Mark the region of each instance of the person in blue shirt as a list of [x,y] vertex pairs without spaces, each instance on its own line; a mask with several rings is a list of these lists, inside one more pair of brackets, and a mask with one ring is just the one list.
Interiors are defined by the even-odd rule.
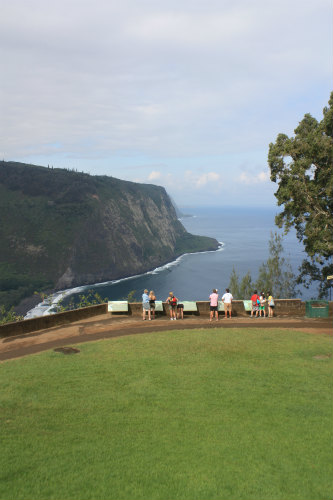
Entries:
[[149,298],[148,291],[149,290],[145,289],[143,294],[142,295],[142,300],[143,316],[143,320],[147,319],[146,318],[146,311],[148,314],[148,319],[151,320],[151,316]]

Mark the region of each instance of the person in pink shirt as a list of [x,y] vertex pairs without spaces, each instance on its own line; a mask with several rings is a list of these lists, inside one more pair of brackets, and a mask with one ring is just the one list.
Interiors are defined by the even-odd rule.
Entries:
[[215,316],[217,322],[218,318],[218,298],[217,289],[213,289],[212,293],[209,297],[210,301],[210,320],[211,322],[214,316]]

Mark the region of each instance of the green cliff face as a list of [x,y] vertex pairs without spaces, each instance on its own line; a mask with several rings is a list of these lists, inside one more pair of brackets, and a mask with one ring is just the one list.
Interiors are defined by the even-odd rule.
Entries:
[[164,188],[129,182],[105,176],[96,176],[60,169],[54,169],[11,162],[0,162],[0,302],[8,306],[16,303],[24,297],[32,294],[35,290],[68,288],[74,286],[111,280],[145,272],[171,260],[186,252],[213,250],[218,247],[217,241],[211,238],[196,236],[187,233],[178,219],[172,203]]

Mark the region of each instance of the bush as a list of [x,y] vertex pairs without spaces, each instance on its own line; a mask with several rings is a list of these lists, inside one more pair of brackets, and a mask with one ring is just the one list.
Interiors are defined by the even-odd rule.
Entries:
[[0,305],[0,325],[12,322],[20,321],[24,319],[23,316],[17,315],[15,311],[14,312],[13,307],[7,311],[4,305]]

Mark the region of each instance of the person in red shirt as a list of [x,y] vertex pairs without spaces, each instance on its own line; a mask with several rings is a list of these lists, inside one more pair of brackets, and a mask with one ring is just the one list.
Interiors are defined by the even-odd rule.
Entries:
[[175,320],[177,319],[176,315],[177,309],[177,304],[178,300],[177,297],[174,296],[173,292],[170,292],[168,297],[166,300],[166,304],[167,302],[169,306],[170,316],[170,320]]
[[255,315],[257,318],[259,314],[259,302],[258,304],[259,298],[259,294],[258,296],[257,291],[256,289],[251,297],[252,304],[251,317],[252,317]]

